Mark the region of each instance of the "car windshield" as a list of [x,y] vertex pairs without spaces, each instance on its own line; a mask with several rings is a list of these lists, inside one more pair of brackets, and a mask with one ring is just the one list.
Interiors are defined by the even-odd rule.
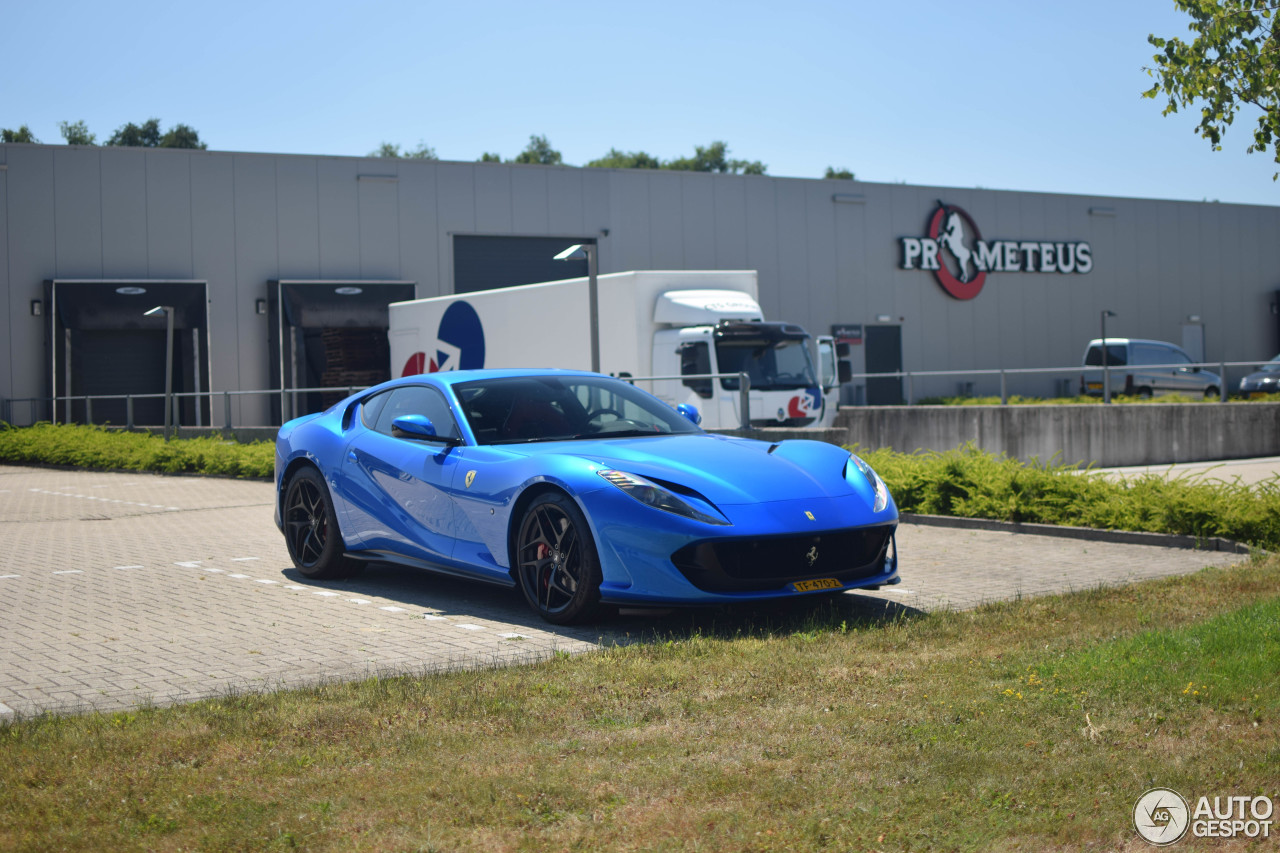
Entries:
[[1273,358],[1273,359],[1259,367],[1259,371],[1270,373],[1280,372],[1280,354]]
[[[747,373],[751,390],[792,390],[813,387],[818,384],[807,344],[803,339],[772,340],[764,338],[745,339],[735,338],[716,341],[716,350],[719,373]],[[720,381],[726,390],[738,390],[738,378],[727,378]]]
[[703,431],[685,417],[656,398],[625,382],[604,376],[530,376],[502,377],[459,383],[452,386],[473,434],[480,445],[585,439],[699,433]]

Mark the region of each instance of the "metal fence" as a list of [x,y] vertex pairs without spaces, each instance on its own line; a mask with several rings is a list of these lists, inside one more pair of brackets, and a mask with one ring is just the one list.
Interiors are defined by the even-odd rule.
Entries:
[[[338,386],[310,388],[222,391],[176,392],[170,395],[173,426],[213,427],[212,414],[221,399],[222,422],[217,428],[234,429],[232,399],[255,397],[278,398],[282,419],[287,420],[307,413],[306,395],[336,393],[349,395],[370,386]],[[124,395],[93,395],[17,398],[0,398],[0,421],[24,427],[44,418],[57,424],[59,405],[67,415],[61,420],[71,420],[72,404],[80,404],[85,417],[77,422],[94,424],[94,402],[124,401],[126,414],[124,427],[160,427],[164,424],[136,424],[134,416],[134,401],[167,398],[163,393]],[[1075,365],[1071,367],[909,371],[852,374],[851,379],[900,379],[905,381],[904,403],[911,405],[916,402],[916,384],[918,380],[949,378],[958,380],[998,378],[1001,406],[1009,401],[1008,385],[1011,378],[1040,375],[1077,377],[1086,374],[1102,376],[1104,367]],[[750,377],[745,373],[708,373],[683,375],[620,377],[631,383],[671,380],[679,381],[737,379],[739,383],[740,405],[739,414],[744,429],[750,425]],[[1221,362],[1187,364],[1110,366],[1109,371],[1118,373],[1146,370],[1174,370],[1182,368],[1205,368],[1216,371],[1220,379],[1219,402],[1227,402],[1229,394],[1228,368],[1256,369],[1259,362]],[[181,412],[183,401],[196,401],[190,423],[182,424]],[[209,406],[211,424],[205,425],[202,402]],[[266,425],[240,424],[244,427]]]

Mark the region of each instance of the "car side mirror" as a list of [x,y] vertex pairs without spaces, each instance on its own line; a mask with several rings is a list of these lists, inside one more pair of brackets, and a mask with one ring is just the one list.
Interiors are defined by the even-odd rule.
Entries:
[[695,425],[700,425],[702,418],[698,410],[695,406],[688,404],[680,404],[675,408],[679,413],[685,417]]
[[848,361],[840,361],[837,366],[837,370],[840,384],[847,384],[851,382],[853,374],[852,367]]
[[456,443],[456,440],[448,437],[439,436],[432,422],[428,417],[418,414],[397,416],[393,421],[392,428],[392,437],[449,443]]

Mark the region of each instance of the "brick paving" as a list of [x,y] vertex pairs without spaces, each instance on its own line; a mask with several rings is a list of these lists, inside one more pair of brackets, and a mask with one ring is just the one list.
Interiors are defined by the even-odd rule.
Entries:
[[[358,578],[337,582],[309,581],[294,571],[272,519],[272,484],[219,479],[38,469],[0,466],[0,715],[121,709],[152,703],[160,705],[247,690],[260,690],[381,675],[528,662],[559,652],[578,653],[624,639],[653,623],[651,613],[625,614],[588,627],[558,628],[533,616],[516,592],[411,570],[372,567]],[[858,597],[871,606],[875,598],[918,609],[963,608],[1020,595],[1029,596],[1190,572],[1240,561],[1240,555],[1048,538],[1019,534],[902,525],[898,538],[903,584]]]

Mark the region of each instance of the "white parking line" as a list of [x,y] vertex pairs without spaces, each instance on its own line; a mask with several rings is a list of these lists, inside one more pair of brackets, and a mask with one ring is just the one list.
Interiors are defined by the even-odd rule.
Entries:
[[233,574],[235,573],[227,575],[232,578],[243,579],[251,577],[244,574]]
[[284,588],[291,590],[298,591],[302,591],[307,589],[307,587],[296,585],[288,585]]
[[213,573],[222,573],[225,571],[217,568],[205,567],[200,567],[202,570]]
[[366,605],[371,603],[371,601],[366,599],[354,598],[350,598],[346,601],[359,605]]
[[263,584],[271,584],[273,585],[278,583],[277,581],[269,579],[256,579],[255,583],[256,582]]
[[182,561],[180,562],[176,562],[173,564],[181,567],[192,568],[199,568],[202,561]]
[[405,609],[403,608],[392,606],[383,606],[378,609],[380,609],[389,612],[397,613],[398,612],[405,612]]
[[428,621],[447,621],[447,617],[439,615],[433,614],[423,614],[423,618]]
[[0,575],[0,579],[7,579],[20,578],[22,575],[14,574],[9,574],[7,575]]
[[330,591],[314,591],[313,594],[318,596],[327,597],[336,597],[340,594],[335,592]]
[[124,565],[112,567],[117,570],[122,570],[137,569],[146,568],[142,565]]
[[508,632],[498,635],[504,639],[525,639],[525,636],[521,634],[513,632]]
[[52,572],[52,574],[57,575],[61,575],[79,573],[83,573],[83,570],[63,570],[59,571]]
[[466,623],[460,623],[455,626],[464,630],[475,631],[481,631],[486,629],[483,626]]
[[238,558],[231,558],[231,561],[236,562],[256,561],[261,559],[258,557],[240,557]]

